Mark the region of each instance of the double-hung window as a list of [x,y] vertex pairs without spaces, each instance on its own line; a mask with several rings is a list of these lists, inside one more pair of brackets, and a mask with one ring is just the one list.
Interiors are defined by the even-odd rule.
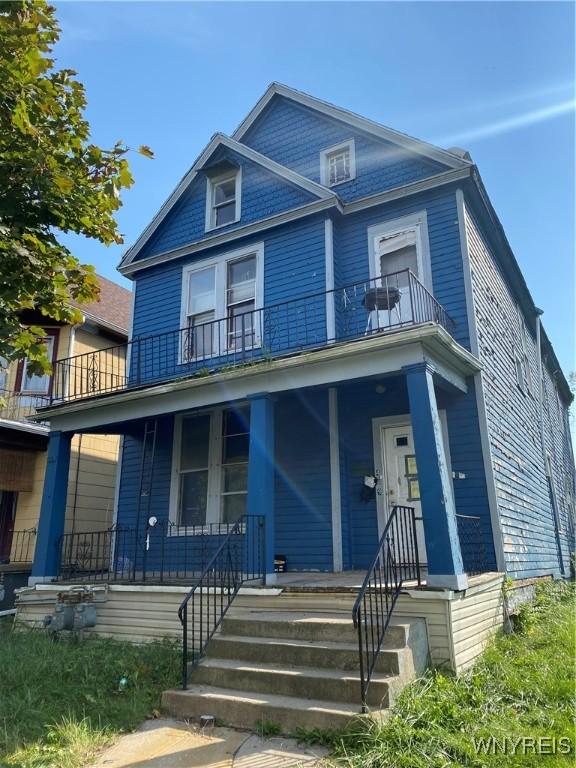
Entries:
[[[50,392],[51,378],[50,374],[46,373],[41,374],[33,373],[29,370],[29,363],[28,359],[24,359],[20,364],[19,370],[17,376],[17,389],[22,393],[28,395],[46,395]],[[47,336],[39,343],[45,347],[46,356],[51,364],[55,358],[56,341],[58,334],[58,330],[46,331]]]
[[177,528],[184,532],[189,528],[214,524],[233,524],[246,512],[249,445],[249,406],[243,406],[238,408],[219,409],[181,417],[176,423],[175,447],[174,454],[171,519]]
[[352,139],[339,145],[323,150],[320,154],[320,178],[323,185],[331,187],[351,180],[355,178],[355,149],[354,140]]
[[262,307],[263,279],[263,245],[259,244],[253,247],[233,252],[200,264],[184,267],[183,282],[184,287],[182,321],[185,331],[181,362],[201,361],[207,358],[254,349],[260,345],[260,332],[259,311]]
[[241,170],[237,169],[231,173],[214,178],[208,178],[207,185],[206,230],[209,230],[220,227],[239,221],[240,215]]

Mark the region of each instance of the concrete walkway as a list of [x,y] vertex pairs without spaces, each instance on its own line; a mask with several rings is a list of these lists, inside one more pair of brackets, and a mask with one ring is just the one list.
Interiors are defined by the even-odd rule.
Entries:
[[203,730],[185,722],[169,719],[158,719],[145,722],[137,732],[122,737],[99,757],[91,768],[319,768],[326,764],[322,759],[328,751],[319,747],[303,747],[293,740],[279,737],[263,738],[250,733],[220,727]]

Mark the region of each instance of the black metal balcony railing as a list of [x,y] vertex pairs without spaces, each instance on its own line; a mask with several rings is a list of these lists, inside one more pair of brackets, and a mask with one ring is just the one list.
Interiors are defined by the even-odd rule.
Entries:
[[49,405],[52,399],[47,395],[30,394],[5,390],[0,390],[0,419],[18,422],[27,422],[28,417],[36,413],[37,409]]
[[[202,324],[155,335],[136,338],[124,345],[101,350],[57,361],[54,365],[52,402],[61,402],[99,395],[185,377],[209,375],[216,372],[305,351],[432,322],[452,332],[453,323],[446,311],[409,269],[328,291],[304,296],[289,301]],[[334,331],[328,330],[327,315],[333,309]],[[124,371],[124,361],[129,361],[129,373]]]
[[182,528],[168,521],[159,521],[152,525],[141,528],[126,526],[117,526],[104,530],[63,534],[60,544],[60,557],[59,580],[108,583],[119,582],[151,582],[157,584],[184,581],[188,583],[204,569],[223,539],[234,525],[224,523]]
[[0,541],[0,564],[19,564],[32,563],[34,556],[36,541],[36,528],[31,528],[22,530],[8,531],[4,539]]

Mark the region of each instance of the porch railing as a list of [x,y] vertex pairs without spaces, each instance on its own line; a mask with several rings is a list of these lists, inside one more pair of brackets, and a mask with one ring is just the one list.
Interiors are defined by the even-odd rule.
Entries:
[[189,583],[203,571],[223,540],[236,525],[222,523],[197,526],[179,527],[168,521],[159,521],[152,525],[140,528],[125,526],[116,526],[106,530],[68,533],[61,537],[59,580],[64,581],[81,580],[85,582],[131,582],[159,584],[181,582]]
[[0,540],[0,564],[29,564],[33,562],[36,542],[36,528],[33,527],[28,529],[9,531],[4,540]]
[[28,417],[36,413],[37,409],[49,405],[51,401],[50,396],[46,395],[27,394],[27,393],[4,390],[0,389],[0,419],[18,422],[27,422]]
[[[94,396],[189,376],[206,376],[213,373],[332,344],[395,331],[433,321],[452,333],[453,323],[444,308],[409,269],[369,280],[359,282],[329,291],[310,294],[288,301],[216,320],[159,334],[136,338],[126,344],[56,361],[54,365],[52,402],[60,402]],[[334,318],[334,331],[327,326],[327,314],[333,314]],[[129,362],[129,374],[125,369],[125,362]]]
[[378,545],[377,551],[359,591],[353,609],[353,622],[358,634],[359,662],[362,711],[367,712],[367,693],[379,656],[398,596],[404,583],[410,580],[421,585],[421,577],[415,511],[412,507],[394,506],[391,512]]
[[488,572],[490,567],[486,545],[479,516],[456,514],[458,532],[461,551],[463,561],[464,571],[470,576]]
[[265,541],[264,532],[265,520],[263,516],[243,516],[232,528],[222,542],[206,567],[196,580],[180,606],[178,613],[182,628],[182,688],[187,689],[189,671],[197,665],[204,654],[210,640],[218,628],[243,583],[254,581],[263,581],[265,574]]

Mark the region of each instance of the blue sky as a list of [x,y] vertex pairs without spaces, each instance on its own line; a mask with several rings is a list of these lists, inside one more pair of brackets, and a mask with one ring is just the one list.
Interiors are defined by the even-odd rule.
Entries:
[[[134,155],[132,166],[137,185],[126,194],[118,218],[127,246],[134,241],[216,130],[230,134],[273,80],[280,81],[402,131],[445,147],[457,144],[471,151],[537,304],[545,310],[544,323],[566,372],[574,369],[574,7],[572,3],[534,2],[363,3],[359,2],[107,3],[71,2],[56,6],[63,34],[56,51],[59,65],[75,68],[87,89],[89,118],[95,143],[105,146],[120,138],[130,145],[149,144],[157,156],[153,162]],[[115,270],[124,247],[107,248],[88,240],[69,238],[76,254],[106,276],[128,285]]]

